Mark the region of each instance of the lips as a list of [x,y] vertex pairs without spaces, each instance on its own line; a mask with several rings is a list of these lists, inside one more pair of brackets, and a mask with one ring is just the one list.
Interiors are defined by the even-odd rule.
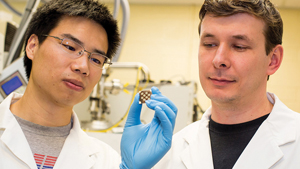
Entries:
[[80,81],[73,79],[67,79],[63,80],[67,87],[71,89],[76,91],[80,91],[84,89],[84,84]]
[[235,80],[226,79],[220,78],[213,78],[209,77],[209,79],[216,81],[225,82],[234,82]]
[[236,82],[236,80],[229,79],[225,78],[221,78],[209,77],[208,79],[212,81],[213,84],[219,86],[223,86]]

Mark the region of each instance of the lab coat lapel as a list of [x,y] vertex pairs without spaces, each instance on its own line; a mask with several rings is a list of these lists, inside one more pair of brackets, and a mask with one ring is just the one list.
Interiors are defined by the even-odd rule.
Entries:
[[[200,130],[196,129],[193,131],[189,131],[185,137],[184,139],[185,139],[188,144],[188,145],[181,155],[181,159],[187,169],[194,169],[198,168],[213,169],[213,165],[211,148],[209,132],[208,124],[209,120],[210,112],[210,108],[204,116],[203,116],[199,126],[198,125],[199,129]],[[199,131],[196,134],[195,131]],[[197,135],[195,138],[195,134]]]
[[273,109],[268,118],[264,121],[255,134],[236,163],[234,167],[235,168],[251,169],[256,168],[270,168],[283,157],[283,153],[280,147],[288,143],[294,142],[296,139],[296,122],[294,117],[294,113],[291,113],[286,111],[288,108],[274,95],[268,93],[268,97],[273,97],[276,103],[273,108]]
[[33,169],[37,167],[35,161],[33,157],[32,152],[25,136],[19,124],[12,113],[10,111],[10,103],[13,97],[16,97],[17,95],[13,93],[6,98],[1,105],[0,110],[5,110],[5,112],[0,114],[1,115],[0,119],[2,119],[0,123],[0,130],[3,130],[1,137],[2,142],[9,148],[12,153],[31,168]]
[[[233,168],[239,169],[241,168],[246,169],[261,168],[265,168],[265,169],[269,168],[273,165],[283,157],[283,154],[279,147],[274,140],[275,139],[273,135],[270,130],[266,129],[267,130],[258,130],[254,137],[252,139],[247,146],[237,161],[234,167]],[[260,126],[263,127],[267,127],[265,126]]]
[[75,113],[73,113],[73,127],[70,132],[70,133],[65,142],[61,152],[57,160],[54,168],[56,169],[65,168],[71,168],[90,169],[94,165],[96,161],[96,157],[92,155],[100,151],[97,147],[86,134],[81,130],[79,121]]

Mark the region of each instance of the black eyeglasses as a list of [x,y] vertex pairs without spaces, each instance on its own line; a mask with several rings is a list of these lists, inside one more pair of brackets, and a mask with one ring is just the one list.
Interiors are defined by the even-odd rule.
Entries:
[[55,36],[47,35],[41,35],[47,37],[51,37],[61,41],[60,44],[61,49],[67,53],[70,54],[70,57],[75,59],[81,57],[86,51],[88,54],[88,58],[91,63],[97,67],[101,68],[102,69],[107,68],[112,64],[109,58],[106,56],[102,54],[98,53],[92,53],[85,50],[84,47],[79,44],[73,40],[66,38],[61,39],[61,38]]

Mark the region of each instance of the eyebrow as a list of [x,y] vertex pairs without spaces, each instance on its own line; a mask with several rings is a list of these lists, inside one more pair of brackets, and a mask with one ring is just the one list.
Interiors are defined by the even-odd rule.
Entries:
[[215,35],[209,33],[205,33],[201,38],[215,37]]
[[242,40],[246,41],[251,42],[250,38],[249,38],[245,35],[233,35],[235,36],[231,36],[235,39]]
[[[70,34],[62,34],[63,37],[68,38],[74,41],[82,46],[84,46],[84,43],[82,41]],[[92,53],[98,53],[103,55],[106,56],[106,53],[104,51],[96,49],[94,49]]]
[[[234,39],[241,40],[249,42],[251,42],[251,40],[248,36],[244,35],[233,35],[232,38]],[[213,38],[216,36],[210,33],[206,33],[200,38]]]

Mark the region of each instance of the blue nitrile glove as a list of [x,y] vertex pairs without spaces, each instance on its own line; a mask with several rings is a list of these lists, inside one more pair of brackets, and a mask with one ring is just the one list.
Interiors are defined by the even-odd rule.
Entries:
[[148,124],[142,124],[140,118],[142,104],[139,104],[139,94],[136,95],[133,103],[131,106],[125,126],[123,134],[121,141],[121,150],[122,162],[120,165],[120,169],[148,169],[152,167],[167,153],[171,146],[172,138],[177,110],[176,106],[167,98],[161,94],[157,87],[152,87],[151,90],[152,92],[151,99],[146,101],[146,105],[151,109],[156,111],[153,120]]

